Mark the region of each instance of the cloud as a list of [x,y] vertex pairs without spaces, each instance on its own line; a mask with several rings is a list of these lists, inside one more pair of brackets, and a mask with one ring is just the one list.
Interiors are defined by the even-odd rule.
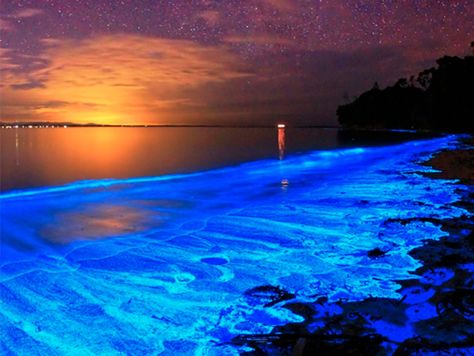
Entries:
[[41,104],[36,107],[45,108],[54,108],[66,106],[71,104],[70,102],[57,100],[51,100],[53,101],[48,101]]
[[136,36],[118,35],[120,36],[106,36],[78,42],[73,40],[65,40],[55,44],[48,50],[48,54],[52,61],[50,69],[55,73],[59,71],[61,75],[67,74],[71,71],[77,72],[78,84],[83,85],[93,82],[98,78],[107,79],[107,83],[113,84],[122,83],[132,83],[144,86],[151,82],[157,82],[176,85],[198,85],[211,81],[224,81],[234,78],[249,75],[239,65],[237,59],[228,51],[218,47],[202,46],[190,41],[161,39]]
[[44,14],[43,10],[36,8],[24,8],[9,14],[2,14],[0,18],[0,31],[11,32],[16,30],[15,24],[18,19],[23,19],[35,17]]
[[38,88],[43,88],[45,87],[44,83],[39,80],[31,80],[31,81],[23,83],[13,84],[11,84],[11,88],[15,90],[28,90]]
[[[184,40],[173,40],[131,35],[114,35],[78,40],[57,39],[44,42],[48,45],[41,57],[36,59],[44,66],[30,67],[29,71],[6,70],[4,82],[7,86],[1,91],[5,93],[5,117],[20,112],[50,120],[94,121],[107,123],[118,122],[149,122],[166,114],[163,119],[173,121],[173,109],[178,108],[203,107],[199,101],[199,93],[204,90],[209,83],[222,84],[230,81],[253,76],[252,71],[224,46],[205,46]],[[2,64],[3,69],[12,68],[14,58]],[[59,102],[65,104],[52,106],[40,103]],[[7,110],[11,105],[12,98],[15,102],[14,110]],[[21,107],[22,99],[26,105]],[[27,91],[28,95],[22,95]]]
[[[7,48],[1,47],[0,48],[0,71],[3,72],[15,69],[19,66],[15,61],[12,56],[14,52],[13,50]],[[2,81],[6,80],[3,77],[3,73],[1,73],[2,75]]]
[[[346,52],[299,48],[291,41],[272,35],[230,36],[218,45],[201,45],[191,41],[165,39],[123,34],[78,40],[66,39],[50,39],[42,41],[45,51],[37,58],[15,57],[14,51],[3,49],[0,65],[3,69],[2,108],[2,119],[25,119],[109,123],[172,123],[213,122],[272,122],[278,118],[296,118],[331,123],[344,92],[355,96],[381,78],[391,81],[405,74],[401,69],[413,67],[412,59],[403,56],[404,51],[394,47],[383,47]],[[240,56],[240,46],[246,46],[250,41],[262,51],[253,51],[253,57],[247,58]],[[27,60],[28,65],[21,64],[21,59]],[[277,46],[286,48],[281,53]]]
[[19,10],[12,14],[11,16],[15,18],[28,18],[38,16],[43,14],[44,12],[43,10],[36,8],[25,8],[20,10]]

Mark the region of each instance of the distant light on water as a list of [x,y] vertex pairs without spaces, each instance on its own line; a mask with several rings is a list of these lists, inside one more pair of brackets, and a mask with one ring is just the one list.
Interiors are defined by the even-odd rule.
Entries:
[[[286,142],[285,124],[279,124],[277,125],[278,129],[278,144],[279,156],[279,160],[283,160],[285,158]],[[283,191],[287,189],[289,183],[288,179],[283,176],[281,180],[280,183],[282,187]],[[279,172],[281,173],[282,176],[283,172]]]
[[285,125],[283,124],[278,124],[278,140],[279,158],[280,160],[284,159],[285,153],[286,140],[285,133]]

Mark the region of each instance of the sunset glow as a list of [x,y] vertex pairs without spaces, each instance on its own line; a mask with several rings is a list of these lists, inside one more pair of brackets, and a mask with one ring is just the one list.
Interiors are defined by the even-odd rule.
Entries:
[[[200,103],[191,99],[185,92],[202,91],[205,84],[222,82],[252,75],[239,70],[238,60],[227,51],[213,47],[201,47],[188,41],[179,40],[175,41],[122,35],[100,37],[79,42],[67,40],[46,41],[45,55],[49,60],[49,66],[29,74],[9,72],[5,77],[6,86],[4,93],[7,100],[24,99],[32,104],[27,108],[22,106],[11,109],[7,107],[5,117],[19,117],[31,115],[41,120],[64,121],[71,121],[84,123],[93,122],[105,124],[160,122],[169,122],[178,116],[176,110],[194,110],[196,115],[203,111]],[[44,85],[33,86],[27,90],[19,90],[15,85],[39,82],[44,78]]]
[[81,123],[120,124],[240,123],[247,124],[273,124],[282,119],[288,122],[335,124],[335,107],[342,102],[344,96],[352,97],[380,78],[390,82],[402,76],[416,73],[444,53],[467,54],[473,33],[473,8],[467,1],[423,3],[411,1],[379,4],[362,7],[356,2],[338,1],[324,2],[304,2],[281,0],[251,0],[253,1],[197,2],[180,1],[166,2],[145,1],[139,7],[128,1],[115,2],[101,1],[3,1],[0,6],[0,55],[2,108],[0,114],[2,121],[69,121]]

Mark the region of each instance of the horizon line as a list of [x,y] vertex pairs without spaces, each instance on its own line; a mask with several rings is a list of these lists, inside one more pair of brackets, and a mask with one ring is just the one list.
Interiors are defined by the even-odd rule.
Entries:
[[14,126],[56,126],[79,127],[149,127],[147,128],[160,127],[191,127],[203,127],[240,128],[274,128],[283,124],[287,127],[296,128],[323,128],[338,129],[343,127],[340,125],[318,125],[304,124],[302,125],[279,122],[274,124],[203,124],[109,124],[87,123],[61,122],[39,121],[23,122],[25,121],[9,122],[4,122],[0,121],[0,125],[3,129],[6,126],[18,128]]

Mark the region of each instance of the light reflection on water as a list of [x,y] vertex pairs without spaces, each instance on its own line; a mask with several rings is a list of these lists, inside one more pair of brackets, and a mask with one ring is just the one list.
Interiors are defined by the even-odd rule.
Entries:
[[284,159],[285,154],[286,144],[285,127],[278,127],[278,142],[279,158],[280,160]]
[[[1,141],[1,171],[0,187],[1,191],[33,187],[57,185],[85,179],[142,177],[202,170],[267,157],[275,157],[276,151],[274,142],[275,128],[261,129],[187,128],[73,128],[63,129],[0,129]],[[336,132],[318,141],[323,145],[335,140]]]
[[[370,142],[368,134],[362,141],[354,141],[355,135],[328,129],[268,128],[190,128],[176,127],[174,128],[107,128],[29,129],[0,129],[0,191],[4,191],[44,186],[54,186],[81,180],[108,178],[127,178],[199,171],[252,161],[264,158],[280,159],[288,154],[317,149],[327,149],[366,144]],[[394,133],[388,134],[374,133],[369,136],[385,142],[404,135]]]
[[87,204],[77,207],[73,210],[59,211],[49,223],[40,229],[40,236],[48,242],[59,244],[67,244],[77,240],[93,240],[114,237],[128,234],[141,232],[152,227],[159,228],[160,222],[156,214],[151,219],[151,215],[147,210],[138,208],[136,204],[122,205],[109,204],[100,202],[95,204]]

